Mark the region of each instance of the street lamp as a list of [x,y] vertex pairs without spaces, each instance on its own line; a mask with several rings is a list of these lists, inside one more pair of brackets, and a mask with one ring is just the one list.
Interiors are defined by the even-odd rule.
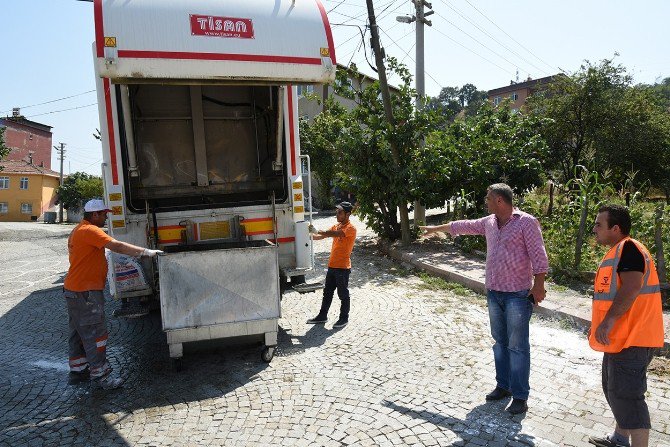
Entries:
[[397,16],[396,19],[399,22],[408,24],[413,22],[417,19],[416,18],[415,16],[410,16],[407,15],[403,16]]

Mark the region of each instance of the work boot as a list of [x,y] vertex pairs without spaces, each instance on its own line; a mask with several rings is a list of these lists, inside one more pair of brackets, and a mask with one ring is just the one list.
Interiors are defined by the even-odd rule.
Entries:
[[603,437],[589,437],[589,443],[599,447],[630,447],[630,443],[624,443],[618,442],[614,440],[612,435],[608,434]]
[[319,315],[316,316],[316,317],[309,319],[305,322],[308,324],[319,324],[327,322],[327,317],[323,317]]
[[90,380],[90,371],[88,367],[81,371],[70,371],[68,375],[68,385],[74,385]]
[[94,388],[96,389],[111,390],[116,389],[121,387],[123,383],[123,379],[116,377],[112,377],[111,373],[99,378],[98,378],[93,381]]
[[508,412],[514,415],[524,413],[528,410],[527,401],[522,399],[518,399],[514,398],[512,402],[508,408],[507,409]]
[[503,399],[503,398],[511,396],[511,392],[502,388],[498,387],[496,387],[492,392],[486,395],[486,400],[489,401],[495,401]]
[[345,327],[348,323],[348,320],[340,318],[333,326],[333,328],[341,328]]

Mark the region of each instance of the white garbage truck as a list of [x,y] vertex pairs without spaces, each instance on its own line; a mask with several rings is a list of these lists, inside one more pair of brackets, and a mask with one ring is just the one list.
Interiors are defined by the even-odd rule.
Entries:
[[334,82],[336,65],[334,44],[326,12],[319,0],[201,0],[194,2],[179,0],[94,0],[95,33],[94,54],[102,143],[105,199],[110,209],[109,232],[116,239],[165,251],[156,261],[133,262],[111,255],[109,282],[112,295],[121,299],[159,299],[163,329],[167,334],[170,355],[178,365],[186,342],[241,336],[257,336],[264,344],[262,360],[271,361],[276,347],[282,283],[301,278],[314,264],[308,228],[312,210],[308,200],[309,160],[300,153],[296,86],[303,84],[320,84]]

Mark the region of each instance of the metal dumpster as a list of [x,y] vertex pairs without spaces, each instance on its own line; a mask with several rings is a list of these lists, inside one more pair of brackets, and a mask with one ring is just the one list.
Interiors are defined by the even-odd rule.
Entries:
[[183,355],[183,343],[188,342],[251,335],[262,335],[264,339],[263,360],[269,362],[273,357],[277,342],[278,320],[280,316],[280,299],[278,267],[278,247],[266,239],[265,241],[243,241],[197,244],[166,247],[164,255],[159,256],[158,262],[160,279],[160,299],[163,329],[166,333],[171,358],[180,360]]

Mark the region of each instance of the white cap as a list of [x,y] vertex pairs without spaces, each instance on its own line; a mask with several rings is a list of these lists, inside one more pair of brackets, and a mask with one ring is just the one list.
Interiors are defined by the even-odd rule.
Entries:
[[84,206],[84,212],[89,212],[110,211],[108,207],[106,205],[103,200],[99,199],[90,199]]

